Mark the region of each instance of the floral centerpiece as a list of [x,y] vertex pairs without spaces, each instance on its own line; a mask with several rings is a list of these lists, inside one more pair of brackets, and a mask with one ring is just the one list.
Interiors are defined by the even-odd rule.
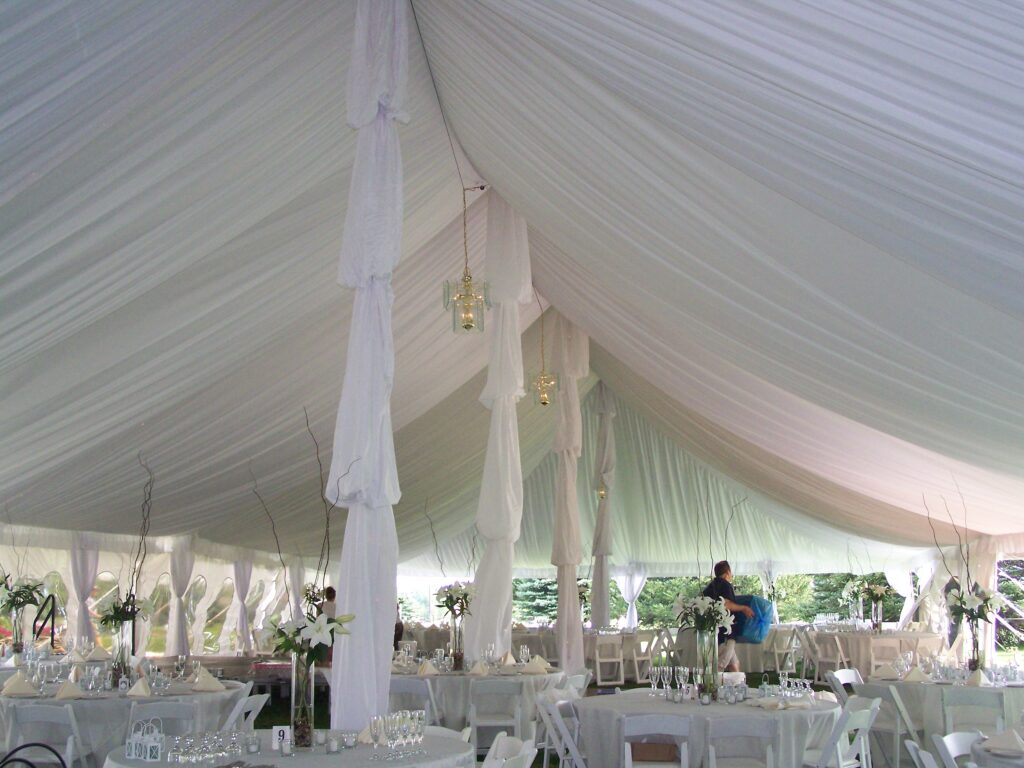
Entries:
[[979,623],[990,619],[1006,602],[999,593],[991,593],[979,587],[973,591],[965,593],[958,588],[952,589],[947,596],[947,605],[952,617],[959,622],[966,622],[971,636],[971,654],[968,664],[972,671],[983,667],[979,643]]
[[871,616],[872,626],[875,631],[880,632],[884,619],[884,599],[895,594],[894,590],[887,585],[865,583],[859,588],[859,593],[862,598],[870,601],[871,605]]
[[37,606],[41,604],[44,598],[42,583],[35,583],[25,578],[14,579],[8,573],[0,573],[0,612],[10,615],[12,624],[12,650],[15,655],[17,665],[21,653],[24,651],[24,609],[29,606]]
[[718,632],[720,628],[731,629],[734,619],[722,598],[715,599],[705,596],[690,598],[679,595],[674,605],[679,627],[685,629],[695,629],[697,636],[698,657],[699,663],[697,671],[701,678],[696,679],[701,691],[709,693],[713,698],[716,693],[718,685]]
[[437,607],[444,609],[452,618],[451,625],[451,644],[453,664],[453,670],[463,670],[464,658],[462,627],[463,616],[471,614],[469,607],[475,595],[475,589],[472,583],[463,584],[457,581],[441,588],[436,592]]

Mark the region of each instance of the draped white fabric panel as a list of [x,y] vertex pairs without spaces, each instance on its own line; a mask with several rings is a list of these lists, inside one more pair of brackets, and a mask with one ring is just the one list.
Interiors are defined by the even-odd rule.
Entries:
[[476,516],[476,529],[484,540],[484,551],[475,575],[476,598],[465,625],[465,647],[469,659],[479,658],[481,650],[494,643],[496,653],[503,654],[511,649],[513,546],[519,537],[523,498],[523,484],[516,403],[523,395],[523,368],[519,305],[532,299],[532,287],[526,221],[492,191],[488,203],[488,231],[486,264],[492,299],[496,304],[490,332],[491,351],[487,381],[479,400],[491,410],[490,427]]
[[632,562],[625,568],[616,569],[614,577],[621,594],[627,605],[627,612],[625,618],[625,627],[634,629],[638,623],[638,617],[636,603],[647,581],[647,575],[642,567]]
[[89,616],[88,600],[94,586],[98,570],[99,556],[98,546],[95,536],[83,533],[75,534],[70,553],[70,577],[69,590],[74,599],[70,607],[68,619],[71,636],[76,643],[93,640],[93,631]]
[[611,501],[614,482],[615,454],[614,427],[615,408],[605,383],[599,382],[592,396],[599,421],[594,464],[593,491],[598,494],[597,508],[591,550],[593,561],[593,576],[591,590],[591,618],[593,627],[601,627],[609,625],[609,557],[611,553],[612,539]]
[[248,654],[253,650],[253,639],[246,604],[251,582],[253,565],[251,561],[243,560],[233,562],[234,600],[237,617],[235,626],[237,639],[236,644],[236,650],[240,650]]
[[557,567],[558,597],[556,632],[561,666],[572,673],[584,667],[582,632],[582,619],[577,586],[577,568],[582,558],[577,480],[579,459],[582,449],[582,420],[577,380],[589,374],[589,338],[562,315],[555,315],[552,370],[560,377],[561,386],[557,401],[556,428],[552,449],[557,461],[557,475],[554,486],[553,528],[551,563]]
[[170,559],[170,574],[171,594],[167,629],[166,654],[170,656],[188,654],[189,650],[185,610],[183,598],[191,582],[195,559],[191,537],[180,537],[171,544]]
[[391,274],[400,259],[403,218],[403,179],[397,120],[405,120],[408,34],[406,0],[358,1],[349,79],[348,123],[359,131],[339,266],[339,282],[356,290],[344,381],[337,416],[330,473],[324,496],[348,509],[340,566],[338,601],[341,611],[355,614],[359,622],[357,631],[341,639],[333,654],[331,727],[361,730],[372,716],[387,713],[398,549],[393,507],[400,497],[393,440],[390,403],[394,380],[394,354]]

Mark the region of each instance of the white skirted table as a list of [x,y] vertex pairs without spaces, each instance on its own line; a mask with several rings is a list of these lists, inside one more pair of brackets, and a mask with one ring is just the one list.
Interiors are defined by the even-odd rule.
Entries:
[[[373,746],[364,744],[332,754],[327,754],[322,746],[310,751],[298,751],[288,757],[282,757],[280,753],[270,749],[270,731],[260,731],[262,746],[260,754],[244,754],[240,757],[220,759],[214,765],[225,765],[239,761],[250,765],[271,766],[278,768],[369,768],[383,764],[399,765],[405,768],[469,768],[476,763],[473,746],[457,738],[429,735],[424,737],[423,743],[416,747],[407,747],[401,751],[422,750],[425,754],[411,756],[385,763],[381,758],[388,753],[386,747],[382,746],[375,750]],[[164,760],[155,763],[125,758],[123,745],[109,751],[101,768],[149,768],[171,765]]]
[[[823,743],[838,719],[841,709],[835,702],[816,701],[810,709],[767,710],[744,703],[732,705],[717,703],[703,706],[694,702],[678,703],[668,702],[663,698],[650,696],[648,691],[639,689],[612,695],[593,696],[574,702],[579,718],[582,747],[587,757],[589,768],[622,768],[623,722],[630,717],[653,714],[692,718],[688,748],[690,768],[700,768],[704,760],[705,746],[704,741],[705,721],[712,718],[771,718],[778,720],[779,730],[776,746],[775,758],[777,766],[799,766],[806,749]],[[738,752],[747,746],[738,738],[732,745]],[[730,744],[719,750],[721,757],[731,753]]]
[[[429,684],[440,712],[440,725],[455,730],[460,730],[467,725],[470,697],[470,687],[473,680],[496,679],[522,682],[521,709],[521,725],[524,733],[529,733],[529,724],[534,721],[536,711],[535,698],[538,693],[561,684],[565,678],[564,673],[557,671],[546,674],[530,674],[514,673],[490,675],[485,677],[472,675],[465,672],[442,673],[423,677]],[[392,694],[391,699],[392,710],[419,706],[412,697],[402,694]],[[405,677],[398,673],[393,673],[393,677]]]
[[[946,731],[944,721],[943,691],[951,685],[926,682],[910,682],[871,680],[854,686],[855,694],[869,698],[884,697],[886,687],[894,685],[914,725],[923,729],[927,745],[931,745],[933,735],[944,735]],[[1002,698],[1004,722],[1008,728],[1019,722],[1024,709],[1024,687],[1014,686],[978,687],[982,695]],[[964,707],[963,717],[970,719],[971,713],[970,708]],[[982,710],[978,715],[983,718],[987,714]]]
[[124,693],[115,691],[89,695],[82,699],[56,700],[52,694],[33,697],[18,697],[0,696],[0,714],[3,718],[3,733],[8,733],[11,709],[24,705],[72,705],[85,748],[99,759],[117,745],[123,746],[127,733],[129,714],[133,702],[170,701],[195,701],[198,705],[197,729],[201,731],[218,730],[244,691],[243,684],[233,681],[224,681],[225,690],[221,692],[193,692],[187,684],[174,684],[168,694],[146,698],[129,697]]
[[871,675],[871,664],[872,646],[883,640],[899,640],[901,653],[929,651],[934,654],[941,651],[943,643],[942,636],[936,633],[913,631],[887,631],[880,634],[868,631],[832,631],[817,630],[809,632],[816,645],[820,647],[822,642],[837,636],[851,667],[857,669],[865,680]]

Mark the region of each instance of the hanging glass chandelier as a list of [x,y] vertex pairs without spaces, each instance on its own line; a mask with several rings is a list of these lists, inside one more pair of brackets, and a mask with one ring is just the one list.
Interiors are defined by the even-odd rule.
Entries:
[[555,374],[547,372],[545,368],[544,316],[543,307],[535,291],[535,296],[541,311],[540,316],[540,349],[541,369],[539,374],[533,379],[531,386],[534,402],[539,405],[544,406],[550,405],[554,400],[559,385],[558,378]]
[[[464,269],[460,280],[444,282],[444,308],[452,313],[452,331],[457,332],[483,332],[485,310],[490,308],[489,285],[484,281],[474,281],[469,266],[468,251],[467,203],[466,194],[468,190],[464,187],[462,192],[463,206]],[[473,189],[483,189],[482,185]]]

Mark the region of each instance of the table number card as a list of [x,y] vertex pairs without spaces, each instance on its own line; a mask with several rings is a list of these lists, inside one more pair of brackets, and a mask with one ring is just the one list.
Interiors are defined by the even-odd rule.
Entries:
[[291,740],[291,729],[289,724],[284,726],[273,726],[271,744],[273,750],[279,751],[281,742],[287,740]]

